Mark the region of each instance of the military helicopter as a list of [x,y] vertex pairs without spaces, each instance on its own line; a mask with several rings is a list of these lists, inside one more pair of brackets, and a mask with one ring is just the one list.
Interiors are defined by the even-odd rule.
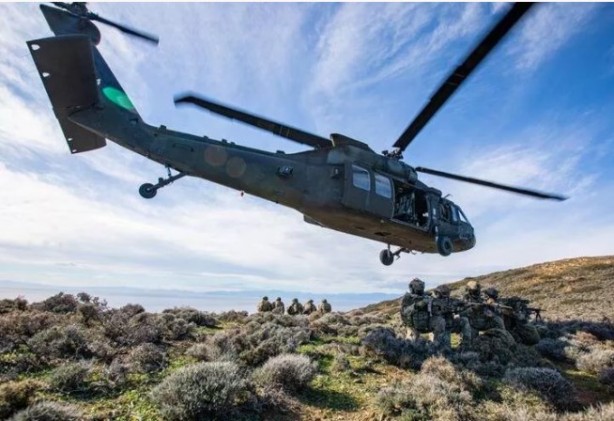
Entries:
[[83,3],[54,3],[55,7],[40,5],[42,12],[55,36],[26,42],[30,51],[71,152],[78,153],[104,147],[108,139],[165,166],[169,176],[142,185],[139,190],[141,196],[150,200],[163,187],[187,175],[202,178],[294,209],[302,213],[308,223],[381,242],[388,246],[379,254],[382,264],[390,265],[403,253],[438,253],[443,256],[470,249],[476,244],[474,229],[460,207],[442,195],[441,191],[427,185],[418,179],[419,172],[544,199],[565,200],[563,196],[500,184],[422,167],[413,167],[402,161],[402,153],[427,123],[510,30],[531,7],[531,3],[515,3],[434,93],[430,100],[393,145],[394,150],[377,153],[363,142],[335,132],[326,138],[191,94],[175,97],[176,104],[191,104],[270,132],[276,135],[309,146],[308,150],[297,153],[270,152],[228,142],[169,130],[164,126],[154,127],[144,122],[96,47],[102,38],[93,21],[108,24],[128,34],[156,43],[156,37],[110,21],[89,11]]

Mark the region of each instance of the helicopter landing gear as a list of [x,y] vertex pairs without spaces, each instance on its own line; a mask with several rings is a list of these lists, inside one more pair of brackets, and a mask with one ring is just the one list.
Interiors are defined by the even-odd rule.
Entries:
[[397,251],[393,252],[390,250],[390,246],[388,246],[388,248],[381,251],[379,257],[382,264],[386,266],[391,266],[394,261],[396,256],[397,260],[400,256],[400,253],[405,252],[409,252],[409,250],[405,248],[399,248]]
[[453,244],[450,238],[446,236],[442,236],[437,238],[436,245],[437,243],[437,249],[440,255],[445,256],[449,256],[453,251]]
[[165,179],[160,177],[157,184],[145,183],[139,187],[139,193],[143,198],[147,199],[151,199],[156,196],[157,190],[171,183],[180,178],[184,177],[187,173],[179,173],[175,175],[171,175],[170,167],[167,166],[168,177]]

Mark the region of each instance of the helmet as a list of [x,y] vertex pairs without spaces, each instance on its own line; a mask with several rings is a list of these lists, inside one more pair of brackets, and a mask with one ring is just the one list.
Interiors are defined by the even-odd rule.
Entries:
[[265,296],[262,298],[264,301],[268,301],[268,296]]
[[409,284],[409,289],[413,292],[424,292],[425,284],[423,281],[418,278],[414,278]]
[[499,293],[497,289],[493,287],[490,287],[484,290],[484,294],[491,298],[496,299],[498,298],[498,295]]
[[465,289],[472,292],[479,291],[481,288],[480,283],[474,280],[471,280],[466,284]]
[[327,299],[323,299],[322,302],[325,303],[327,302]]
[[435,292],[442,296],[447,297],[449,297],[451,292],[450,288],[447,284],[443,284],[436,287]]
[[276,300],[277,301],[281,301],[281,297],[277,297]]
[[297,301],[298,303],[298,299],[297,298],[293,298],[292,302],[296,303]]
[[313,299],[310,299],[306,302],[309,303],[313,303]]

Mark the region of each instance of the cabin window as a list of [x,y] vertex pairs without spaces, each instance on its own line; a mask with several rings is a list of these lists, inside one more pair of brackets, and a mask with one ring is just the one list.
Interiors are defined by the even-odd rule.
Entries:
[[389,178],[379,174],[374,174],[375,178],[375,191],[377,195],[387,198],[392,198],[392,191],[391,182]]
[[459,220],[459,216],[458,209],[456,206],[452,205],[450,206],[451,212],[452,222],[456,224],[457,224]]
[[352,165],[353,179],[353,185],[358,188],[363,190],[370,191],[370,179],[369,172],[365,169],[355,165]]
[[457,207],[459,215],[461,221],[466,223],[469,224],[470,224],[467,218],[460,207]]

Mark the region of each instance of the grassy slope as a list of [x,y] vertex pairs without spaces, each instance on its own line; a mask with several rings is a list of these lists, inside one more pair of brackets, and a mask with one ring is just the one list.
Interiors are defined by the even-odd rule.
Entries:
[[[503,271],[472,278],[467,278],[450,284],[454,295],[460,295],[465,284],[470,280],[480,281],[482,287],[495,286],[500,290],[500,295],[505,296],[517,295],[530,300],[532,306],[544,308],[543,316],[549,319],[573,319],[601,321],[605,318],[610,321],[614,320],[614,256],[603,256],[601,257],[587,257],[568,259],[538,264],[522,268]],[[398,311],[400,299],[395,299],[367,306],[361,310],[367,313],[376,312],[393,313]]]

